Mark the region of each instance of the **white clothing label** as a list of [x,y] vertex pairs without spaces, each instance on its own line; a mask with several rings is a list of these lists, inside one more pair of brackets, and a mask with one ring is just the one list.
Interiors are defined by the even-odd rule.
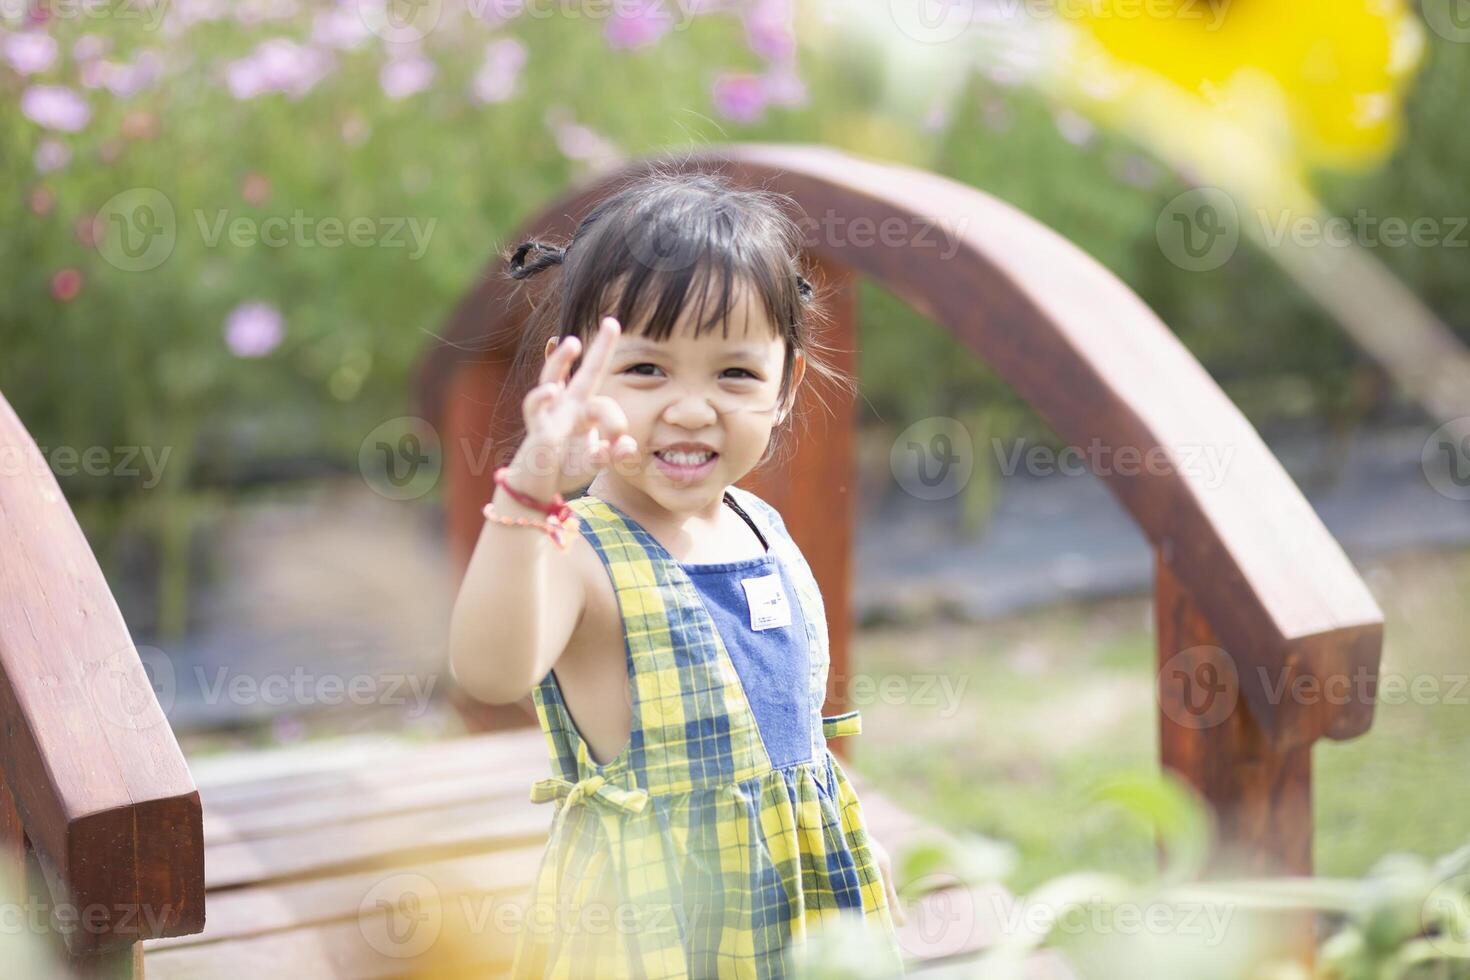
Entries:
[[752,629],[756,631],[791,625],[792,620],[790,607],[778,572],[773,572],[768,575],[741,580],[746,592]]

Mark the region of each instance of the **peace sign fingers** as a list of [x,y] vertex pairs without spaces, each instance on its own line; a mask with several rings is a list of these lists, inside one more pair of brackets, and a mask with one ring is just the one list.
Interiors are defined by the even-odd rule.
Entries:
[[568,384],[568,392],[580,401],[586,401],[598,392],[609,374],[612,352],[622,328],[615,317],[607,316],[601,322],[598,334],[592,342],[581,366]]

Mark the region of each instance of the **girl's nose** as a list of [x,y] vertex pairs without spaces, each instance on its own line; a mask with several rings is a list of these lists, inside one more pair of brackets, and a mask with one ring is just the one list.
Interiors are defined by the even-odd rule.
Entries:
[[717,394],[705,392],[686,392],[673,400],[665,409],[664,416],[668,422],[685,428],[694,429],[713,423],[720,413]]

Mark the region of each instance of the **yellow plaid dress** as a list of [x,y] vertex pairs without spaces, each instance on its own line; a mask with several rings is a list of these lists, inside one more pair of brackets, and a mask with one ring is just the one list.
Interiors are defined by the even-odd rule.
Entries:
[[891,957],[891,975],[903,974],[902,961],[881,877],[869,845],[860,802],[825,740],[861,731],[858,711],[822,718],[829,662],[826,620],[817,582],[777,511],[751,492],[730,486],[728,494],[754,523],[794,587],[807,641],[808,676],[777,681],[806,687],[812,749],[804,762],[773,768],[757,719],[715,620],[683,567],[644,529],[614,506],[589,495],[568,501],[611,576],[622,617],[634,695],[632,737],[617,757],[603,766],[593,760],[564,703],[553,671],[548,673],[532,694],[556,774],[532,786],[533,802],[557,802],[549,838],[518,939],[513,977],[780,977],[785,973],[787,944],[800,943],[819,925],[845,914],[869,926]]

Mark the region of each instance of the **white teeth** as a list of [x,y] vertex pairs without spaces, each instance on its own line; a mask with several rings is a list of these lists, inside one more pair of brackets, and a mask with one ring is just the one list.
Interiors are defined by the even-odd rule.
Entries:
[[709,450],[697,453],[689,453],[677,451],[665,451],[657,454],[663,459],[676,465],[687,466],[695,466],[700,465],[709,460],[714,455]]

